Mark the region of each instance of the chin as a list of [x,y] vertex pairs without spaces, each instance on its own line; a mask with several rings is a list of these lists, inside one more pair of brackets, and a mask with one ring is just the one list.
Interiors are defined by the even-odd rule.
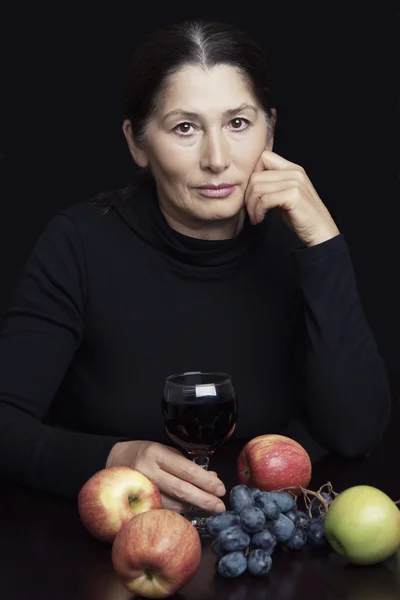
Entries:
[[198,211],[198,215],[200,219],[211,222],[218,221],[228,221],[237,218],[240,214],[244,207],[243,203],[239,203],[241,204],[221,200],[217,201],[213,200],[210,204],[203,206],[201,210]]

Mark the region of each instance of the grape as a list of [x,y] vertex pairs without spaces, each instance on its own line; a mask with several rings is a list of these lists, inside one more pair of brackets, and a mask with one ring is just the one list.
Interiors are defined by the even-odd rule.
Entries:
[[304,512],[299,510],[297,511],[298,519],[299,519],[297,527],[307,527],[307,526],[309,522],[309,516]]
[[298,516],[298,511],[293,509],[288,511],[285,514],[288,518],[292,520],[296,527],[299,525],[300,519],[299,514]]
[[293,496],[287,492],[270,492],[270,497],[275,500],[279,507],[281,512],[285,513],[290,510],[296,509],[296,502]]
[[256,549],[250,552],[247,560],[247,564],[249,572],[254,576],[263,576],[267,575],[271,568],[272,564],[272,559],[270,555],[265,551],[260,549]]
[[301,548],[306,545],[307,541],[307,531],[303,528],[296,528],[293,533],[290,539],[286,543],[287,547],[292,550],[297,550]]
[[277,543],[276,539],[273,535],[269,530],[265,529],[261,531],[252,535],[251,538],[251,545],[252,549],[261,549],[271,554],[272,554],[275,548]]
[[328,505],[331,503],[332,503],[333,499],[330,493],[325,492],[321,492],[321,495],[325,501],[326,501]]
[[279,517],[280,511],[278,504],[271,498],[269,493],[263,491],[260,495],[255,498],[255,505],[262,510],[266,519],[273,520],[277,519]]
[[[266,576],[272,568],[272,561],[271,557],[279,542],[292,551],[300,550],[308,543],[314,547],[320,547],[327,543],[324,533],[325,508],[316,496],[311,501],[311,520],[307,513],[297,509],[296,499],[291,493],[274,491],[266,492],[241,484],[233,487],[230,493],[231,510],[208,517],[206,521],[206,529],[215,538],[211,545],[211,550],[218,558],[218,573],[225,578],[239,577],[247,570],[254,576],[259,577]],[[328,505],[335,499],[328,492],[321,492],[321,496]]]
[[249,488],[249,490],[254,500],[258,495],[260,495],[262,493],[258,488]]
[[221,541],[219,538],[215,538],[212,543],[211,546],[211,551],[219,558],[220,558],[226,554],[228,552],[224,550],[222,546]]
[[248,487],[244,485],[237,485],[232,488],[230,494],[230,501],[232,509],[236,514],[240,514],[240,513],[244,508],[253,507],[254,505],[254,500],[252,495]]
[[326,541],[324,534],[324,521],[318,518],[313,520],[308,524],[307,531],[307,540],[310,545],[314,547],[317,547],[325,545]]
[[292,535],[294,531],[295,527],[294,523],[287,517],[283,514],[280,514],[278,519],[274,520],[269,527],[270,530],[279,542],[285,542],[289,540]]
[[320,515],[319,507],[323,508],[322,507],[322,505],[317,497],[313,497],[311,503],[311,513],[312,517],[319,517]]
[[218,536],[220,532],[230,526],[235,525],[239,523],[239,516],[232,511],[225,511],[225,512],[214,515],[207,518],[206,523],[206,528],[209,533],[214,536]]
[[247,560],[243,552],[236,551],[226,555],[219,560],[218,565],[218,571],[221,576],[227,578],[232,578],[237,577],[244,573],[247,567]]
[[240,524],[243,530],[250,533],[254,533],[258,532],[262,530],[265,524],[265,517],[263,513],[260,508],[254,507],[245,508],[241,511],[240,516]]
[[219,538],[221,545],[223,549],[230,552],[239,550],[243,550],[249,545],[250,541],[250,536],[244,531],[243,531],[239,525],[235,525],[225,529],[220,533]]
[[[313,517],[318,518],[325,518],[326,514],[325,507],[318,498],[314,496],[311,502],[311,513]],[[329,506],[333,500],[330,494],[325,492],[321,492],[321,495],[325,501]]]

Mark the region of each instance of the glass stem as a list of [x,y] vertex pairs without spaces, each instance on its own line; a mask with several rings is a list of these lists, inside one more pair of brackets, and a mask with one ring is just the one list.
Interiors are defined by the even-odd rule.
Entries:
[[208,456],[200,456],[192,458],[193,463],[194,462],[205,470],[208,470],[210,459],[210,457]]
[[[207,518],[210,514],[194,505],[190,505],[185,516],[197,530],[200,535],[210,537],[206,529],[206,522]],[[192,461],[205,470],[208,470],[210,460],[210,456],[198,456],[196,457],[191,457]]]

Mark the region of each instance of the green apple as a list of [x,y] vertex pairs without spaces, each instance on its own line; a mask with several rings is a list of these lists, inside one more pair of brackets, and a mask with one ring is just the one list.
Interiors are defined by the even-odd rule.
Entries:
[[360,485],[346,489],[336,497],[329,507],[324,524],[325,537],[333,549],[353,563],[363,565],[373,564],[381,562],[393,555],[400,545],[400,512],[396,504],[383,492],[377,488],[365,485]]

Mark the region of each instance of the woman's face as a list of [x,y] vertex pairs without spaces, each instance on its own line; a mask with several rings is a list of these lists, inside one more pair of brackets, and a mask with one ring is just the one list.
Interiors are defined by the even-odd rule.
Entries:
[[[267,131],[267,124],[263,110],[258,104],[242,77],[233,66],[219,65],[209,70],[188,66],[182,68],[171,80],[165,94],[147,128],[144,146],[140,149],[133,144],[130,135],[130,121],[124,123],[124,128],[134,160],[140,166],[144,167],[149,165],[156,181],[159,199],[165,212],[175,220],[189,226],[207,222],[230,220],[239,214],[244,205],[243,198],[249,179],[262,152],[266,149],[272,150],[272,132]],[[211,192],[199,190],[201,186],[228,184],[235,186],[219,197],[210,197]]]

